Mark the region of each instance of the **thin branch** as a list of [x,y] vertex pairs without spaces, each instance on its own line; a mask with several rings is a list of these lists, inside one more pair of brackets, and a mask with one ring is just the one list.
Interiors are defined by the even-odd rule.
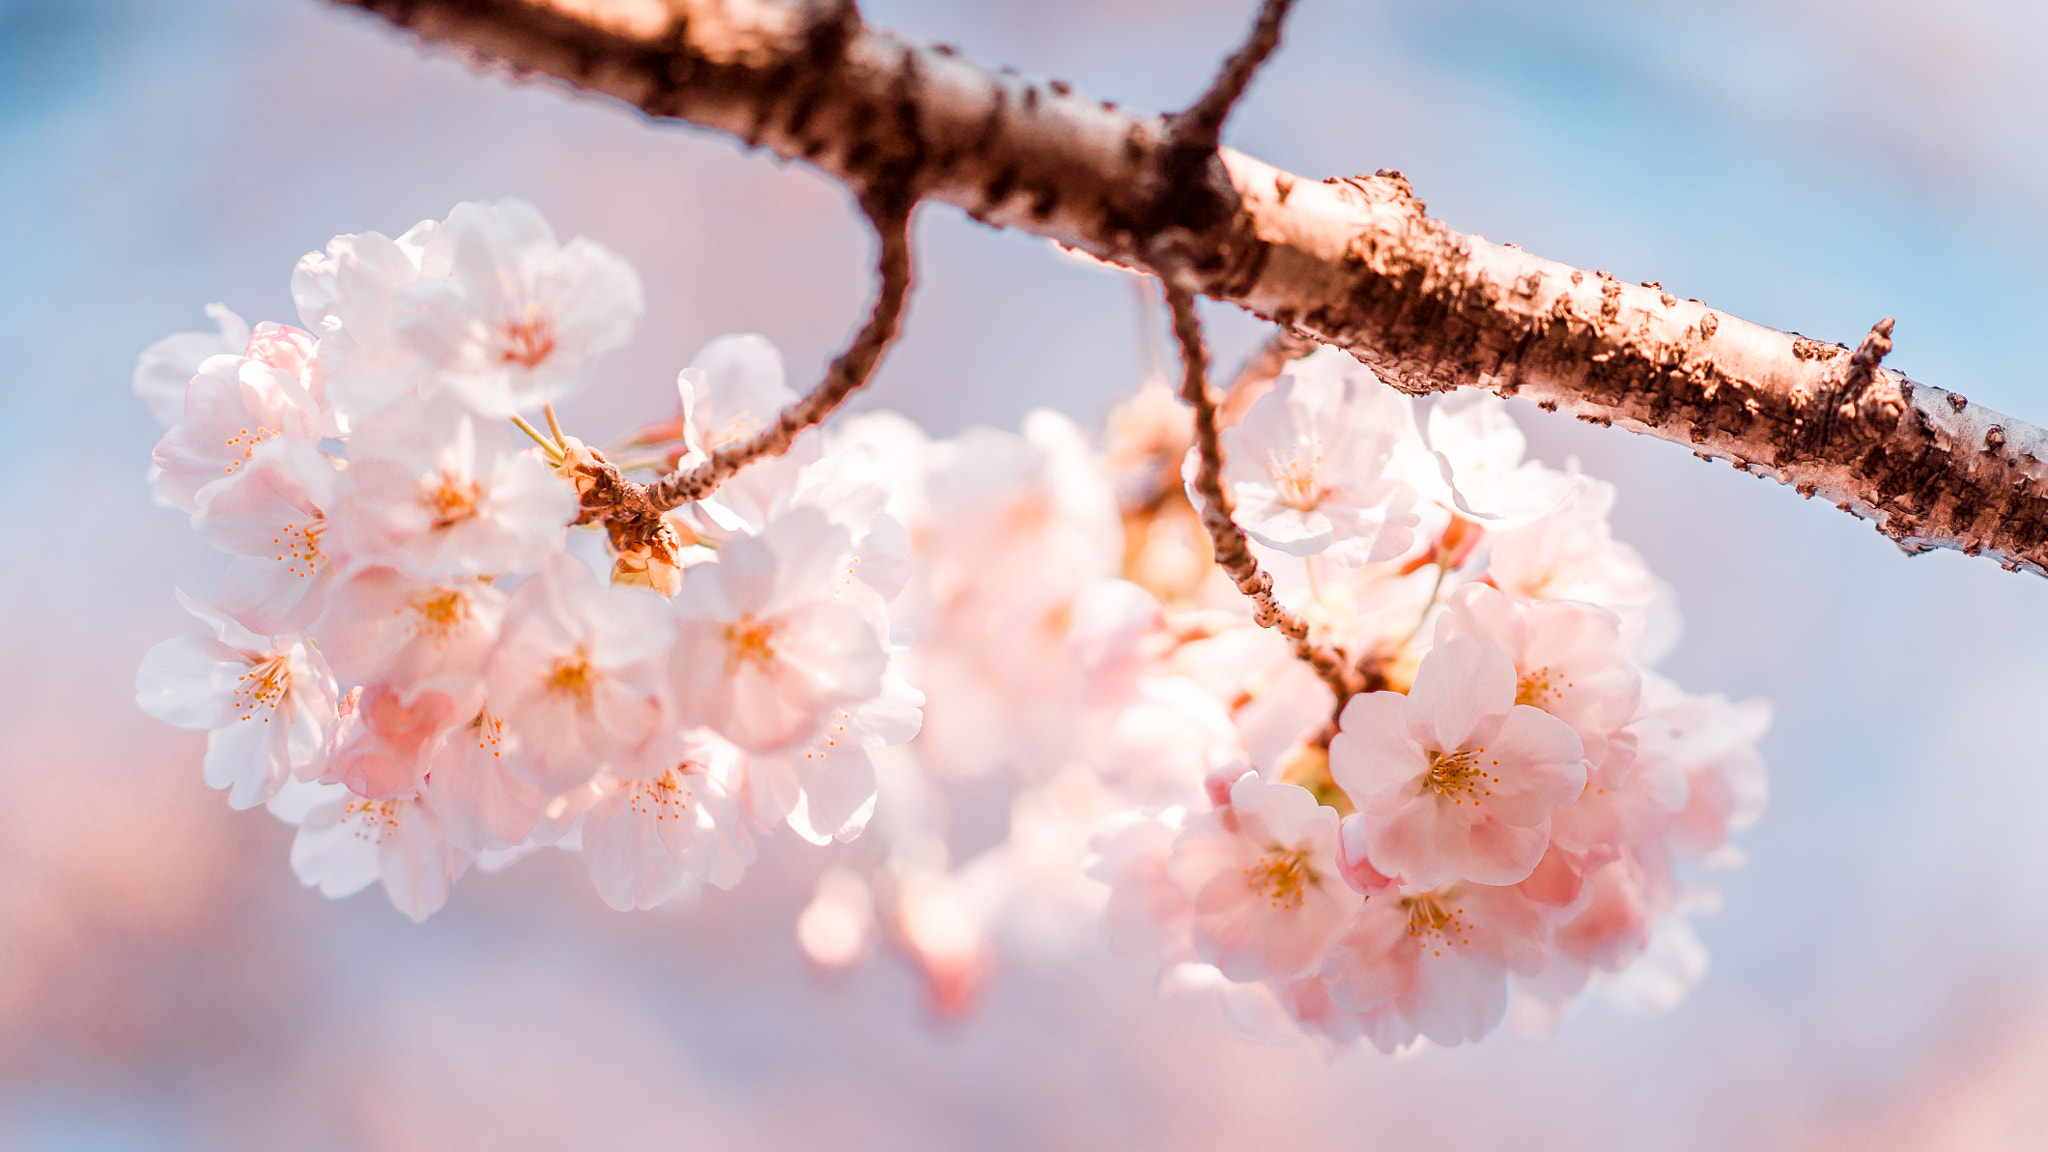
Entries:
[[1273,581],[1250,550],[1248,539],[1233,519],[1233,503],[1223,482],[1217,401],[1210,393],[1207,377],[1208,352],[1191,292],[1167,281],[1165,293],[1184,367],[1181,397],[1193,407],[1198,466],[1193,484],[1200,497],[1200,517],[1211,541],[1217,563],[1252,604],[1255,623],[1276,629],[1288,638],[1296,656],[1310,665],[1332,690],[1339,710],[1356,690],[1344,653],[1309,641],[1309,622],[1280,604],[1273,594]]
[[1224,428],[1236,424],[1253,403],[1266,394],[1292,361],[1308,355],[1318,346],[1316,342],[1283,327],[1277,329],[1246,361],[1229,387],[1219,407],[1219,422]]
[[1190,107],[1172,116],[1172,134],[1181,146],[1212,154],[1219,146],[1222,126],[1262,65],[1279,44],[1282,27],[1294,0],[1266,0],[1245,43],[1228,59],[1209,89]]
[[862,24],[854,5],[791,0],[665,0],[661,5],[599,6],[580,0],[332,0],[369,11],[492,65],[560,79],[662,118],[677,118],[811,164],[863,194],[880,186],[956,205],[989,225],[1019,228],[1130,267],[1156,272],[1165,235],[1203,293],[1346,349],[1394,386],[1416,394],[1473,384],[1677,443],[1866,517],[1909,552],[1947,546],[2048,575],[2048,433],[1890,371],[1841,347],[1739,320],[1651,284],[1631,285],[1455,231],[1432,218],[1399,172],[1314,182],[1222,147],[1189,174],[1168,120],[1119,110],[1058,82],[1040,83],[978,67],[948,49],[920,46]]
[[867,208],[879,241],[877,295],[866,321],[846,349],[829,366],[823,379],[803,399],[784,409],[775,423],[750,438],[714,451],[709,460],[689,470],[677,472],[650,486],[646,496],[653,507],[662,511],[708,496],[718,485],[752,461],[786,453],[800,433],[824,421],[854,392],[866,384],[899,331],[913,279],[907,207]]

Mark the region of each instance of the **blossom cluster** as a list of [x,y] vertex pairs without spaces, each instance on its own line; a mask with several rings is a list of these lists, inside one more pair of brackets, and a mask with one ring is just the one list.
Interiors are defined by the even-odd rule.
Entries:
[[[620,909],[654,906],[696,880],[730,887],[755,857],[754,835],[785,825],[820,843],[858,834],[876,794],[868,750],[915,735],[922,700],[896,673],[888,605],[907,566],[907,539],[886,516],[872,453],[808,450],[756,470],[721,500],[680,509],[666,526],[667,564],[639,555],[599,556],[588,529],[572,533],[598,452],[565,435],[536,445],[509,419],[574,391],[597,355],[624,342],[642,311],[640,282],[624,261],[585,239],[562,244],[528,204],[463,205],[398,237],[347,234],[300,261],[291,281],[302,327],[245,323],[217,307],[218,334],[178,334],[145,352],[135,387],[169,428],[154,451],[154,489],[210,543],[231,555],[215,599],[180,598],[211,634],[173,638],[149,652],[137,677],[141,707],[172,724],[208,731],[204,776],[239,809],[261,805],[298,827],[291,863],[303,882],[335,897],[380,880],[396,905],[417,919],[433,913],[468,866],[496,868],[539,846],[580,851],[601,897]],[[678,380],[687,420],[676,456],[694,460],[793,398],[772,345],[744,336],[714,342]]]
[[1112,945],[1156,959],[1168,988],[1214,991],[1240,1017],[1385,1049],[1476,1040],[1503,1023],[1544,1030],[1589,988],[1646,1007],[1673,1003],[1704,969],[1688,917],[1714,902],[1695,871],[1740,859],[1726,839],[1761,812],[1763,704],[1689,695],[1650,670],[1678,633],[1669,591],[1609,529],[1612,486],[1532,461],[1505,402],[1475,389],[1422,402],[1395,392],[1342,352],[1323,348],[1226,402],[1223,487],[1275,594],[1357,678],[1342,701],[1216,568],[1199,519],[1189,411],[1156,379],[1115,408],[1098,439],[1052,411],[938,440],[900,416],[869,412],[804,434],[634,540],[587,525],[595,463],[658,475],[753,435],[797,398],[765,338],[721,337],[680,373],[676,415],[601,450],[560,432],[547,405],[584,381],[593,357],[626,339],[641,304],[631,269],[586,240],[560,245],[530,207],[465,205],[400,237],[344,236],[302,260],[292,282],[303,328],[244,324],[218,309],[219,334],[174,336],[145,353],[136,388],[170,427],[155,455],[158,494],[232,557],[215,601],[185,600],[213,635],[168,640],[144,660],[138,696],[155,716],[210,732],[205,774],[238,808],[262,805],[300,826],[292,862],[304,882],[338,896],[377,880],[414,917],[430,914],[467,867],[496,868],[542,846],[580,852],[602,898],[619,909],[652,907],[703,881],[730,887],[776,828],[837,850],[794,924],[804,954],[831,969],[892,949],[923,973],[936,1009],[964,1011],[996,968],[1082,949],[1105,923]]

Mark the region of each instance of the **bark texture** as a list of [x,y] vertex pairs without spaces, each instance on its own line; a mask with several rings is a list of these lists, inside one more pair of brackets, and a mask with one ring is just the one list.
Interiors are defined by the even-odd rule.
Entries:
[[1037,82],[972,65],[944,46],[919,46],[863,24],[853,3],[794,0],[332,0],[371,12],[483,64],[558,79],[658,116],[728,133],[839,178],[866,202],[943,201],[991,225],[1022,229],[1147,272],[1182,269],[1199,291],[1350,351],[1392,385],[1417,394],[1470,384],[1671,441],[1830,501],[1870,521],[1910,552],[1947,546],[2048,575],[2048,434],[1881,367],[1891,324],[1883,321],[1853,350],[1744,321],[1648,284],[1631,285],[1455,231],[1432,218],[1399,172],[1312,181],[1227,149],[1191,151],[1168,118],[1127,112],[1080,95],[1060,81]]

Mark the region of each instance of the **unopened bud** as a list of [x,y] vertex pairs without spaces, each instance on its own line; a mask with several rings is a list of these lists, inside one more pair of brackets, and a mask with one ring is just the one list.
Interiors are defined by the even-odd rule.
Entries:
[[680,554],[685,542],[673,522],[665,518],[651,540],[630,544],[619,549],[612,573],[612,583],[648,587],[666,596],[673,596],[681,589],[682,577]]
[[554,465],[557,472],[575,485],[579,499],[587,496],[598,480],[592,471],[596,466],[606,463],[605,456],[574,437],[564,437],[567,447],[562,459]]

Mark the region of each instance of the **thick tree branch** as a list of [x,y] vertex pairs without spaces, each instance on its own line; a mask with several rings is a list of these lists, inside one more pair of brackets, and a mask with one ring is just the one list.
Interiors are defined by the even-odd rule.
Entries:
[[852,4],[777,0],[649,0],[600,6],[586,0],[334,0],[368,10],[481,61],[563,80],[658,116],[685,120],[814,165],[863,194],[950,202],[990,225],[1017,227],[1146,271],[1185,260],[1200,291],[1347,349],[1396,387],[1418,393],[1472,384],[1685,445],[1868,518],[1910,552],[1943,545],[2048,574],[2048,434],[1877,366],[1884,325],[1857,352],[1736,319],[1652,285],[1630,285],[1458,232],[1431,218],[1399,173],[1312,182],[1224,148],[1191,172],[1179,171],[1170,120],[1133,114],[1081,97],[1060,81],[1041,84],[975,67],[944,47],[920,47],[863,24]]

